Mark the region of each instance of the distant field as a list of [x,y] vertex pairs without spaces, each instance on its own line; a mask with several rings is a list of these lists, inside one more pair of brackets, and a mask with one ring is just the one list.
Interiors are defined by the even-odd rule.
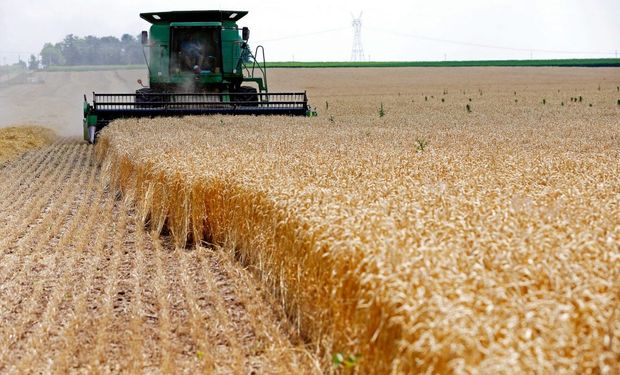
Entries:
[[509,67],[541,67],[550,66],[573,67],[620,67],[620,59],[572,59],[550,60],[495,60],[473,61],[381,61],[359,62],[268,62],[267,67],[294,68],[326,68],[349,67],[482,67],[486,66]]
[[[272,68],[324,68],[365,67],[480,67],[549,67],[553,66],[564,67],[620,67],[620,58],[604,58],[602,59],[566,59],[544,60],[491,60],[469,61],[374,61],[362,62],[340,61],[306,62],[283,61],[267,62],[267,67]],[[82,66],[54,66],[44,69],[51,72],[62,71],[94,71],[117,70],[129,70],[146,69],[146,65],[86,65]]]

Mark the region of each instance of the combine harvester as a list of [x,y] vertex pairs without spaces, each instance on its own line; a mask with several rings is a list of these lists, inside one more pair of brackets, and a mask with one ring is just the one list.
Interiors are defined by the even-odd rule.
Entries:
[[[105,94],[93,92],[93,100],[91,105],[84,94],[84,139],[93,145],[99,131],[111,121],[120,118],[153,117],[160,116],[176,117],[190,115],[221,114],[244,115],[281,115],[306,116],[314,114],[308,105],[306,92],[268,93],[264,47],[257,46],[253,55],[248,44],[250,31],[247,27],[239,28],[236,22],[246,15],[246,11],[213,11],[184,11],[149,13],[141,13],[140,17],[151,23],[150,35],[144,30],[141,37],[144,50],[149,49],[149,57],[144,53],[147,64],[150,84],[139,89],[134,94]],[[260,52],[262,60],[258,61],[256,57]]]

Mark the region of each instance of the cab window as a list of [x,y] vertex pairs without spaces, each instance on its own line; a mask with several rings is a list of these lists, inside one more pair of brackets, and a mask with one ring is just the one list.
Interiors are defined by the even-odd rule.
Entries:
[[171,56],[171,73],[186,72],[210,72],[219,73],[221,64],[220,49],[220,29],[217,27],[175,27],[172,31]]

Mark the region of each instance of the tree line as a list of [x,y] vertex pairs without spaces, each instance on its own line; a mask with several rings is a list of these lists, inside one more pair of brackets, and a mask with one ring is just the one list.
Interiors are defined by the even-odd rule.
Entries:
[[59,66],[94,65],[121,65],[144,64],[143,48],[141,44],[139,36],[133,36],[129,34],[125,34],[119,39],[112,36],[101,37],[91,36],[81,37],[69,34],[60,42],[54,44],[50,43],[46,43],[43,47],[40,53],[40,61],[36,56],[32,55],[28,63],[29,69],[35,69],[40,67]]

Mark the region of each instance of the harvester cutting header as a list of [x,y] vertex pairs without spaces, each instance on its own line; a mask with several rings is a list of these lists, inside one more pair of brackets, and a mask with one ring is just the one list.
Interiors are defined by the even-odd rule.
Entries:
[[[92,105],[84,95],[84,140],[95,143],[96,134],[111,121],[118,118],[218,114],[279,115],[296,115],[303,116],[311,114],[305,92],[269,93],[267,83],[267,73],[263,46],[257,46],[253,54],[248,43],[250,32],[247,27],[239,28],[236,22],[248,13],[244,11],[184,11],[149,13],[141,13],[140,17],[151,23],[150,34],[143,30],[141,39],[144,48],[149,50],[147,61],[149,84],[130,94],[109,94],[93,93]],[[260,52],[261,60],[256,59]]]

